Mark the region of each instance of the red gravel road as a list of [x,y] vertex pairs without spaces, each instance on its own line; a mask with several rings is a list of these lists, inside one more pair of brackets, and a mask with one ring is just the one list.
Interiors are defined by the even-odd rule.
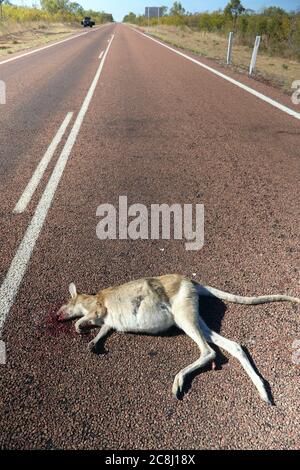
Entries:
[[[79,337],[70,323],[62,326],[53,321],[52,315],[65,299],[69,282],[74,281],[80,291],[93,293],[100,288],[137,278],[171,272],[179,272],[228,291],[248,295],[274,293],[286,293],[299,296],[297,239],[299,234],[299,121],[290,116],[122,25],[112,26],[0,67],[0,78],[6,79],[11,100],[0,108],[1,124],[1,283],[4,278],[56,161],[57,153],[25,214],[12,214],[12,210],[35,168],[68,111],[78,112],[99,65],[98,55],[107,45],[107,40],[115,33],[101,76],[14,303],[6,320],[2,335],[7,347],[7,365],[1,365],[1,416],[0,447],[7,449],[155,449],[229,449],[298,448],[300,443],[299,409],[300,405],[299,368],[292,360],[292,342],[300,337],[299,307],[285,303],[248,307],[207,300],[199,301],[207,322],[226,336],[241,343],[248,349],[260,372],[270,384],[276,406],[270,407],[261,401],[255,389],[235,359],[220,354],[218,371],[206,370],[196,376],[182,401],[176,401],[171,394],[172,379],[180,369],[195,360],[199,353],[195,344],[186,336],[177,332],[161,337],[111,334],[105,342],[106,355],[95,355],[86,351],[90,335]],[[201,251],[185,251],[184,241],[99,241],[96,236],[96,207],[102,203],[117,203],[119,195],[128,195],[128,203],[203,203],[205,207],[205,245]],[[289,105],[288,99],[267,86],[234,76],[269,96]]]

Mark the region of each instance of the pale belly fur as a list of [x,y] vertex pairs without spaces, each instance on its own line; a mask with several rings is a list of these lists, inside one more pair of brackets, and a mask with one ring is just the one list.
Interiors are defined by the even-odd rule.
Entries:
[[156,334],[165,331],[174,325],[174,321],[170,305],[165,302],[156,300],[146,296],[140,295],[136,295],[121,299],[111,299],[107,304],[108,313],[104,321],[107,324],[118,331],[123,332],[141,332],[151,334]]

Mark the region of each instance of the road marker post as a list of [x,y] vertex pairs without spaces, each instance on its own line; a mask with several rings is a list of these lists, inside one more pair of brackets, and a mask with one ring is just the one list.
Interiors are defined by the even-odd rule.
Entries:
[[4,341],[0,340],[0,365],[5,365],[6,363],[6,345]]
[[2,105],[6,104],[6,83],[2,80],[0,80],[0,105]]
[[231,64],[232,53],[233,39],[233,32],[230,32],[229,34],[228,41],[227,58],[227,65]]
[[256,36],[256,38],[253,50],[251,61],[249,69],[249,75],[251,76],[253,71],[254,71],[256,63],[257,57],[257,55],[261,39],[261,36]]

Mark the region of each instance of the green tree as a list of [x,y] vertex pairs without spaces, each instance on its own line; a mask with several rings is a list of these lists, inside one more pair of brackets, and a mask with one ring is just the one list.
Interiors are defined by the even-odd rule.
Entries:
[[40,0],[41,5],[42,9],[43,9],[50,13],[67,12],[69,4],[69,0]]
[[199,18],[199,28],[205,30],[210,31],[212,28],[211,19],[211,15],[207,12],[203,13],[202,13]]
[[283,46],[284,42],[288,40],[291,29],[291,23],[289,15],[281,8],[274,7],[270,7],[263,12],[268,21],[267,23],[268,27],[268,31],[267,32],[269,37],[269,41],[271,41],[275,47],[279,49]]
[[3,18],[3,3],[7,5],[12,5],[9,0],[0,0],[0,20],[4,19]]
[[185,10],[180,2],[175,1],[171,9],[170,10],[170,16],[183,16],[185,14]]
[[168,7],[166,6],[162,6],[160,7],[161,9],[161,16],[166,16],[168,11]]
[[231,0],[226,6],[224,10],[224,14],[231,17],[233,20],[233,27],[234,31],[236,30],[236,26],[238,17],[245,12],[245,9],[240,0]]
[[286,11],[281,8],[277,7],[268,7],[263,10],[262,14],[269,17],[276,17],[286,15]]
[[78,3],[76,2],[71,2],[67,5],[68,11],[69,11],[74,14],[78,14],[83,16],[84,14],[84,10],[82,6]]
[[123,22],[135,24],[137,19],[136,15],[134,14],[136,13],[130,12],[129,13],[129,14],[125,16],[124,15]]

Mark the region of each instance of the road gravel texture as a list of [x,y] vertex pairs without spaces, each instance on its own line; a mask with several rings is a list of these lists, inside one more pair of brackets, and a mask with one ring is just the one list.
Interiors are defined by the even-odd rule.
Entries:
[[[115,33],[99,82],[35,248],[14,304],[6,321],[2,337],[7,346],[7,365],[1,365],[0,428],[0,448],[9,449],[297,449],[300,441],[300,408],[299,365],[292,362],[294,340],[300,339],[299,307],[288,303],[248,306],[234,305],[208,299],[200,299],[200,310],[208,324],[223,335],[242,344],[249,352],[259,371],[271,386],[275,407],[261,401],[254,387],[237,360],[218,351],[217,370],[207,368],[193,378],[182,400],[174,400],[170,391],[175,374],[199,355],[197,347],[188,337],[175,330],[163,336],[110,334],[106,340],[101,354],[91,354],[86,347],[94,332],[78,336],[72,323],[61,325],[54,320],[54,313],[68,297],[68,283],[75,282],[79,292],[93,293],[101,288],[141,277],[177,272],[227,291],[244,295],[283,293],[299,296],[299,121],[144,37],[124,25],[111,25],[92,33],[0,67],[0,77],[8,83],[8,103],[0,108],[0,202],[0,282],[4,280],[12,259],[30,221],[65,140],[61,144],[27,210],[22,214],[13,214],[13,208],[68,111],[78,112],[99,65],[99,53],[106,48],[111,35]],[[96,208],[103,203],[118,204],[119,195],[127,195],[129,203],[205,204],[205,245],[200,251],[185,251],[184,241],[152,240],[99,240],[96,235]],[[232,76],[292,108],[292,103],[278,91],[231,72]]]

